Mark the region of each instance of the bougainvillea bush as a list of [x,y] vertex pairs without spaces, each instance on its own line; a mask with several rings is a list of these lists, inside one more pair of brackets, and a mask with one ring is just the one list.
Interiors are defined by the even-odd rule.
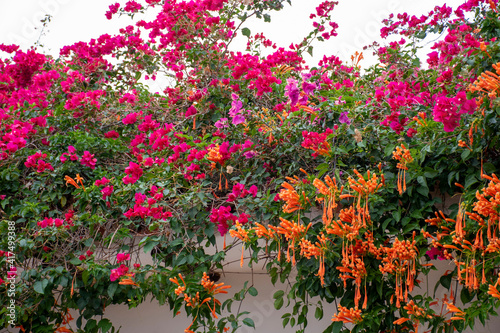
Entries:
[[[377,65],[361,70],[363,55],[359,51],[347,60],[326,54],[318,64],[307,64],[302,56],[312,52],[313,41],[335,40],[337,24],[330,20],[337,2],[321,2],[303,25],[311,28],[309,35],[287,47],[279,47],[246,23],[252,16],[268,22],[275,11],[286,10],[290,1],[150,0],[111,5],[106,18],[129,14],[132,23],[117,33],[63,47],[56,59],[35,49],[23,50],[14,45],[0,45],[5,58],[0,61],[0,284],[0,327],[15,327],[23,332],[107,332],[116,330],[106,316],[106,308],[116,303],[134,307],[152,297],[175,315],[182,311],[193,320],[186,332],[234,332],[242,325],[255,326],[245,314],[233,312],[230,305],[258,292],[258,287],[246,284],[244,290],[234,290],[217,279],[224,271],[226,252],[242,248],[242,266],[264,261],[272,282],[289,281],[289,288],[275,293],[275,307],[289,306],[290,313],[283,315],[283,324],[300,333],[311,319],[330,315],[332,323],[325,332],[450,332],[484,324],[500,305],[500,243],[499,238],[500,182],[495,173],[500,169],[500,52],[497,1],[468,0],[455,9],[441,4],[422,17],[396,13],[385,20],[381,35],[388,40],[386,45],[373,44],[364,51],[377,54]],[[440,259],[450,263],[448,272],[441,272],[438,284],[427,292],[419,287]],[[235,38],[247,39],[247,49],[238,51],[231,48]],[[152,8],[157,16],[151,21],[140,20],[142,13]],[[337,303],[337,313],[323,313],[322,304]],[[147,84],[157,79],[165,89],[155,93]],[[431,39],[430,50],[419,59],[417,51]],[[455,198],[458,204],[441,206],[444,197]],[[145,253],[153,258],[151,264],[140,262]],[[225,245],[211,250],[222,236]],[[312,305],[307,299],[315,296],[321,301]],[[443,298],[436,298],[436,290],[445,290]],[[221,303],[218,294],[227,294],[227,300]]]

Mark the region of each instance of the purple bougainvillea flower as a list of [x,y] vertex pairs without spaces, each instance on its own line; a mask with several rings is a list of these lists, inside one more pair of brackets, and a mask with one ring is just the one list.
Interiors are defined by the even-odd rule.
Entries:
[[241,110],[242,106],[242,101],[240,100],[238,95],[233,93],[232,95],[232,99],[231,108],[229,111],[229,115],[232,117],[233,117],[238,114]]
[[297,85],[298,84],[297,80],[293,79],[294,78],[290,78],[286,80],[288,84],[285,87],[285,96],[288,96],[290,100],[291,105],[293,106],[297,104],[299,98],[300,92]]
[[314,83],[312,83],[304,81],[302,84],[302,88],[305,94],[309,95],[310,94],[317,88],[317,85]]
[[351,123],[351,121],[349,117],[348,116],[348,112],[342,112],[339,118],[339,122],[342,123],[346,123],[344,124],[350,125]]
[[245,122],[246,121],[245,117],[244,117],[241,115],[238,114],[236,115],[232,118],[232,123],[233,125],[237,125]]
[[229,127],[228,122],[228,118],[222,118],[218,120],[214,125],[216,128],[220,129],[224,128]]

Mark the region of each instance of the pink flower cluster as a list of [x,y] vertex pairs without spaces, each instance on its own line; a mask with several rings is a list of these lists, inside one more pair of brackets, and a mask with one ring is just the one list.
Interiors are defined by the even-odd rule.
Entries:
[[109,10],[107,11],[105,15],[108,20],[111,20],[113,15],[117,13],[119,8],[120,8],[120,4],[118,3],[116,3],[109,6]]
[[93,252],[89,250],[85,252],[87,253],[86,254],[82,254],[77,258],[82,261],[83,261],[87,259],[89,257],[93,255]]
[[237,220],[241,224],[246,224],[250,215],[246,214],[247,213],[242,213],[238,216],[231,213],[231,207],[227,206],[219,206],[221,207],[212,209],[210,217],[210,221],[216,224],[219,232],[221,236],[225,235],[229,229],[231,220],[233,222]]
[[142,113],[131,113],[124,117],[122,121],[122,123],[127,125],[129,124],[133,124],[137,122],[138,118],[141,114]]
[[[114,189],[113,185],[108,185],[110,186],[107,186],[102,189],[101,190],[103,200],[104,200],[112,194]],[[103,179],[97,180],[95,182],[95,186],[99,186],[98,187],[108,184],[110,181],[105,177],[101,178]]]
[[113,130],[106,132],[104,135],[105,138],[109,138],[117,140],[116,139],[120,137],[119,133]]
[[163,197],[163,189],[160,188],[152,184],[149,194],[151,196],[147,197],[145,194],[139,193],[135,193],[135,203],[134,207],[128,210],[124,215],[130,219],[135,217],[146,218],[147,216],[154,218],[152,219],[165,220],[173,215],[170,211],[164,211],[164,207],[158,205],[158,201],[160,201]]
[[68,151],[67,153],[63,153],[60,158],[60,161],[64,164],[67,160],[66,156],[68,156],[69,157],[71,161],[78,161],[79,159],[78,155],[74,154],[76,153],[76,148],[73,146],[68,146]]
[[121,105],[123,103],[127,103],[133,105],[135,105],[138,100],[137,93],[138,92],[134,89],[129,93],[127,93],[123,94],[121,98],[120,97],[118,101]]
[[[84,92],[75,93],[71,98],[66,101],[65,105],[65,109],[69,110],[82,109],[86,109],[89,105],[93,106],[98,109],[100,109],[101,105],[99,101],[99,97],[105,96],[105,91],[101,90],[94,91]],[[74,115],[75,118],[79,117],[84,114],[80,112],[75,112]]]
[[96,164],[97,160],[98,159],[94,158],[95,154],[92,154],[88,151],[84,151],[84,153],[81,158],[80,161],[80,162],[82,165],[90,167],[91,169],[95,169]]
[[128,273],[129,269],[126,265],[122,264],[119,267],[111,270],[110,281],[114,282],[114,281],[118,280],[121,276],[123,276]]
[[143,172],[142,167],[141,169],[140,165],[134,162],[129,162],[129,166],[125,169],[125,173],[128,175],[123,178],[123,183],[126,184],[133,184],[142,176]]
[[[129,269],[126,265],[122,264],[119,264],[121,265],[117,268],[111,270],[110,281],[113,281],[112,282],[117,280],[122,276],[126,275],[128,273]],[[130,254],[120,253],[118,253],[116,257],[117,261],[117,263],[119,263],[130,260]],[[135,263],[133,267],[136,267]],[[133,277],[133,272],[132,275]]]
[[76,148],[73,146],[68,146],[68,153],[63,153],[60,157],[60,161],[64,164],[67,160],[67,156],[72,161],[79,161],[82,165],[90,167],[91,169],[95,169],[97,160],[94,156],[96,154],[92,154],[88,151],[84,151],[84,153],[80,159],[76,153]]
[[466,93],[462,91],[458,93],[455,97],[448,97],[443,94],[436,99],[436,103],[434,107],[433,112],[434,120],[443,123],[445,132],[453,132],[455,128],[459,125],[460,119],[462,114],[471,114],[475,111],[476,107],[476,103],[474,99],[468,100],[466,96]]
[[116,258],[118,263],[120,263],[124,261],[130,260],[130,254],[120,253],[118,253]]
[[41,173],[47,170],[53,171],[54,170],[53,166],[49,163],[48,163],[43,159],[47,158],[47,154],[43,153],[40,151],[30,156],[28,156],[28,157],[25,163],[24,163],[27,168],[36,168],[37,173]]
[[250,194],[255,198],[257,194],[258,190],[257,186],[253,185],[247,190],[244,184],[238,183],[234,185],[233,184],[232,192],[228,194],[228,197],[227,202],[232,202],[236,201],[240,198],[243,198]]
[[327,141],[328,136],[333,133],[333,129],[327,128],[323,133],[303,131],[302,135],[304,139],[301,145],[307,149],[315,150],[312,154],[313,157],[316,157],[320,155],[322,150],[329,150],[330,146]]
[[73,226],[73,222],[71,220],[67,220],[66,223],[62,219],[56,218],[51,218],[45,217],[44,220],[37,222],[37,225],[41,228],[54,227],[58,228],[64,226],[65,228],[69,228]]
[[380,124],[383,126],[389,127],[393,130],[398,134],[399,134],[403,131],[405,126],[409,123],[409,118],[405,116],[401,116],[401,113],[398,111],[392,113],[385,118]]
[[[316,9],[316,14],[311,14],[309,18],[313,19],[316,17],[322,18],[329,19],[330,13],[339,2],[333,1],[323,1]],[[314,21],[313,26],[320,32],[322,32],[321,37],[326,40],[333,36],[337,36],[336,28],[337,29],[339,25],[332,21],[329,21],[330,31],[325,31],[325,27],[319,22]]]

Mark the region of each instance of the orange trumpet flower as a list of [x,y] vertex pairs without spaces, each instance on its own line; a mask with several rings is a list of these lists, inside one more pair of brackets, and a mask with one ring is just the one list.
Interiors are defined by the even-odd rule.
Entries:
[[457,307],[453,304],[448,302],[445,302],[448,311],[454,313],[454,314],[451,318],[451,320],[465,320],[465,312],[462,311]]
[[60,327],[56,329],[55,332],[62,333],[71,333],[74,331],[67,329],[69,328],[64,327]]
[[407,164],[412,162],[413,158],[409,150],[402,143],[400,147],[396,147],[396,149],[393,153],[393,158],[398,161],[397,166],[399,170],[398,175],[398,191],[401,196],[406,190],[406,170],[408,170]]
[[345,307],[339,305],[338,310],[339,308],[339,313],[334,315],[332,319],[332,321],[341,321],[344,323],[349,323],[356,324],[361,322],[362,321],[361,310],[356,308],[351,308],[349,309]]
[[283,189],[280,190],[279,196],[281,199],[285,201],[285,203],[282,208],[284,213],[290,213],[300,209],[302,209],[302,207],[300,203],[300,196],[293,187],[293,186],[286,182],[285,181],[282,185]]
[[79,189],[80,187],[76,182],[74,179],[67,175],[66,175],[64,179],[66,180],[66,187],[69,183],[70,184]]
[[81,186],[85,192],[85,186],[84,188],[83,181],[84,180],[78,173],[75,178],[76,178],[76,180],[67,175],[65,176],[66,186],[69,184],[73,185],[74,186],[79,189],[81,187],[77,184],[80,183],[81,185]]
[[219,152],[220,148],[218,144],[215,145],[217,146],[208,149],[207,159],[212,162],[221,164],[221,166],[224,162],[224,159],[221,153]]
[[119,283],[121,285],[128,285],[139,286],[138,284],[134,282],[131,278],[124,278],[126,279],[122,279]]
[[292,248],[293,254],[292,261],[293,266],[296,262],[295,257],[295,243],[300,241],[300,240],[310,227],[312,223],[309,223],[307,227],[301,224],[286,220],[285,218],[279,217],[281,221],[280,226],[276,228],[277,233],[284,235],[287,241],[289,241],[289,245],[287,251],[287,261],[290,261],[290,253],[289,255],[290,248]]

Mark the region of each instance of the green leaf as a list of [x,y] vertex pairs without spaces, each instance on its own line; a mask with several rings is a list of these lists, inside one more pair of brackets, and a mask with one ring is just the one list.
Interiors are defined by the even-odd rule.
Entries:
[[469,288],[463,288],[461,291],[460,296],[460,300],[461,298],[462,303],[466,305],[468,303],[474,298],[475,294],[475,292],[471,292],[467,289]]
[[145,245],[143,251],[145,252],[143,253],[147,253],[151,252],[152,249],[157,245],[158,245],[158,242],[156,242],[152,241],[154,242],[149,242]]
[[396,145],[389,145],[385,147],[384,152],[384,153],[386,157],[392,155],[393,150],[394,152],[395,146]]
[[323,309],[321,307],[317,307],[315,311],[315,317],[317,320],[321,320],[323,317]]
[[331,333],[340,333],[343,326],[343,322],[335,322],[332,326],[332,328]]
[[76,266],[77,265],[81,264],[83,262],[80,259],[75,257],[76,258],[72,258],[70,261],[70,263]]
[[104,333],[108,332],[111,327],[112,327],[112,323],[107,319],[103,319],[99,321],[98,327],[102,329],[102,333]]
[[424,171],[424,176],[427,178],[432,178],[436,177],[439,173],[439,172],[429,167],[426,167]]
[[37,281],[34,283],[34,287],[33,287],[36,292],[40,294],[44,294],[44,291],[47,286],[49,281],[45,279],[41,281]]
[[449,289],[451,285],[452,275],[453,274],[448,274],[446,275],[445,275],[440,278],[440,282],[442,286],[443,286],[447,289]]
[[258,292],[256,288],[252,287],[251,286],[248,290],[248,292],[251,296],[255,296],[254,297],[258,295]]
[[471,152],[468,148],[467,150],[464,150],[461,155],[462,160],[465,161],[469,156]]
[[254,328],[255,328],[255,326],[254,321],[250,318],[245,318],[244,320],[243,318],[243,323],[247,326]]
[[250,38],[251,33],[250,29],[245,27],[245,28],[242,29],[242,34],[247,37]]
[[91,320],[88,320],[85,326],[85,330],[88,331],[90,331],[96,327],[97,323],[98,322],[94,319],[89,319]]
[[279,298],[275,300],[274,305],[275,309],[279,310],[280,309],[281,309],[284,303],[284,299],[283,298]]
[[428,196],[429,192],[429,189],[427,183],[426,178],[422,176],[418,176],[417,178],[417,182],[422,186],[417,187],[417,192],[418,192],[424,196]]
[[383,286],[383,281],[378,281],[378,283],[376,283],[377,292],[380,298],[382,298]]
[[113,297],[118,287],[118,283],[113,283],[111,284],[110,284],[107,290],[107,292],[110,298],[114,298]]
[[284,294],[284,291],[283,290],[279,290],[275,292],[273,296],[274,299],[283,298]]
[[86,286],[88,284],[88,280],[90,272],[88,270],[84,270],[86,271],[83,271],[82,276],[82,280]]
[[471,174],[466,177],[466,178],[464,186],[466,189],[470,186],[478,181],[475,175],[476,174]]
[[393,213],[393,216],[396,222],[399,222],[401,219],[401,209],[399,206],[398,210]]
[[309,46],[307,49],[307,52],[312,58],[313,54],[313,46]]
[[496,168],[492,163],[488,162],[486,163],[484,163],[483,168],[484,173],[489,174],[495,173],[496,172]]

